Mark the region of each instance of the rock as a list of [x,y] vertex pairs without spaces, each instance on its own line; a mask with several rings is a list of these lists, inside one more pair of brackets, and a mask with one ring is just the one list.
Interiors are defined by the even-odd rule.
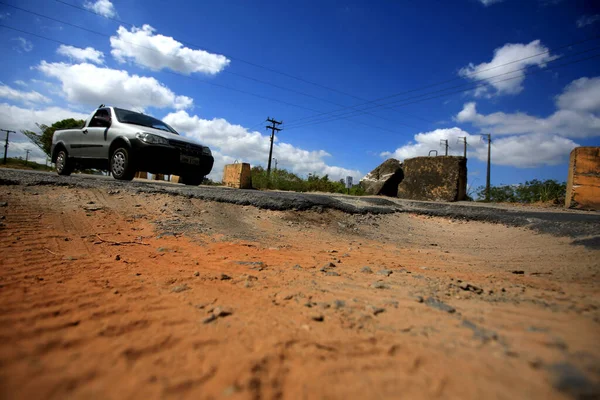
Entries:
[[327,271],[326,274],[326,276],[340,276],[340,274],[334,271]]
[[213,310],[213,314],[217,317],[223,317],[228,316],[233,314],[233,310],[227,307],[218,306]]
[[0,202],[0,207],[6,207],[8,206],[8,202],[4,201],[2,202]]
[[515,270],[511,271],[513,273],[511,274],[523,275],[525,272],[522,270]]
[[292,268],[296,270],[300,270],[304,269],[299,265],[297,264],[292,267]]
[[182,292],[191,289],[186,285],[188,284],[184,284],[176,286],[171,289],[171,292],[176,293]]
[[389,287],[383,282],[379,281],[372,283],[371,287],[377,289],[386,289]]
[[199,271],[195,271],[197,272],[194,272],[193,276],[197,277],[201,275],[200,274]]
[[231,280],[232,278],[226,274],[222,273],[220,276],[220,280]]
[[466,199],[466,187],[467,167],[465,158],[457,156],[440,156],[436,157],[417,157],[404,160],[403,166],[404,178],[398,186],[397,197],[405,199],[415,200],[436,201],[458,201]]
[[77,258],[73,256],[66,256],[62,258],[64,259],[62,260],[72,261],[77,260]]
[[367,266],[363,266],[365,267],[361,268],[360,272],[365,273],[372,274],[373,272],[371,268]]
[[385,269],[384,270],[380,270],[375,274],[381,275],[388,276],[392,274],[393,272],[393,271]]
[[335,300],[334,302],[334,306],[337,310],[338,309],[345,307],[345,301],[341,300]]
[[218,317],[213,314],[210,314],[210,315],[202,320],[203,325],[204,324],[207,324],[212,322],[216,320],[217,318]]
[[395,159],[388,159],[368,174],[360,181],[360,185],[364,188],[365,192],[370,195],[382,195],[396,197],[398,190],[398,186],[404,177],[403,168],[403,164],[399,161]]
[[115,259],[116,261],[120,261],[121,259],[120,255],[116,255]]
[[166,252],[169,250],[166,248],[162,247],[158,247],[157,250],[157,252]]
[[472,330],[475,338],[479,339],[483,342],[486,342],[490,340],[497,340],[498,336],[496,332],[482,328],[478,326],[472,322],[468,320],[463,320],[462,325],[467,328]]
[[320,322],[324,321],[324,316],[322,314],[316,313],[317,314],[312,314],[311,313],[310,318],[315,321]]
[[468,283],[463,283],[458,286],[463,290],[473,292],[479,295],[483,293],[483,289]]
[[321,268],[323,269],[332,268],[336,268],[336,265],[334,263],[330,262],[326,264]]
[[423,302],[430,307],[435,308],[449,313],[453,313],[457,310],[456,309],[438,300],[431,297],[429,297]]
[[366,310],[374,315],[377,315],[384,312],[385,310],[385,308],[378,307],[370,305],[368,305],[367,307],[366,305]]
[[592,381],[577,368],[571,364],[566,362],[552,364],[548,369],[551,375],[553,386],[560,391],[576,399],[596,399],[600,398],[600,385]]

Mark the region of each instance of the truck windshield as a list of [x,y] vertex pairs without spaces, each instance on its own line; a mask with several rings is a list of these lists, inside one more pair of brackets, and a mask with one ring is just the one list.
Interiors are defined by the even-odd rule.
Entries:
[[114,108],[115,113],[117,118],[121,123],[125,123],[143,126],[161,130],[178,135],[178,133],[171,127],[167,124],[155,118],[139,113],[127,110],[116,108]]

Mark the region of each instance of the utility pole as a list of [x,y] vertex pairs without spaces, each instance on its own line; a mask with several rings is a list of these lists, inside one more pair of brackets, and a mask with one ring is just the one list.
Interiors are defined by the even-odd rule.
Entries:
[[3,164],[6,164],[7,162],[7,153],[9,141],[9,134],[12,133],[17,133],[14,131],[4,129],[0,129],[0,131],[5,132],[6,132],[6,137],[4,149],[4,155]]
[[467,137],[459,137],[459,142],[457,143],[460,143],[462,138],[462,141],[464,145],[464,157],[466,160],[467,156]]
[[445,146],[445,155],[448,156],[448,147],[449,149],[448,140],[446,139],[444,140],[440,140],[440,144],[441,146]]
[[267,118],[267,122],[269,122],[273,125],[269,126],[266,126],[266,129],[270,129],[271,131],[270,143],[270,147],[267,172],[267,177],[270,177],[271,166],[272,156],[273,147],[274,135],[276,131],[278,132],[282,130],[283,129],[276,127],[284,122],[282,121],[277,121],[273,119],[269,118]]
[[485,198],[488,203],[490,200],[490,178],[491,156],[491,134],[485,134],[481,136],[483,140],[487,139],[488,147],[487,169],[486,184],[486,191]]
[[273,169],[277,170],[278,160],[275,158],[272,159],[275,161],[275,168]]
[[28,162],[28,156],[31,151],[32,150],[27,149],[26,152],[26,156],[25,163],[27,166]]

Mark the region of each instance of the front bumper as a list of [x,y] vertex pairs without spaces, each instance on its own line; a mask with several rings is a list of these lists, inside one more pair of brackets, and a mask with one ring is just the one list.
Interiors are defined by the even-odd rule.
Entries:
[[[169,145],[164,145],[148,144],[138,139],[134,139],[129,142],[131,142],[133,157],[137,170],[158,174],[185,176],[206,176],[211,172],[215,159],[211,156],[201,154],[201,152],[194,148],[181,148]],[[187,156],[187,160],[198,160],[198,166],[187,162],[182,162],[182,155]]]

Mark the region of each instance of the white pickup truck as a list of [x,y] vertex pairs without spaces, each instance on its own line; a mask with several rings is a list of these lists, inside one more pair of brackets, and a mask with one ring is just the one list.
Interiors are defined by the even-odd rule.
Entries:
[[74,169],[91,168],[109,170],[117,180],[132,180],[138,170],[155,174],[178,175],[183,183],[190,185],[199,185],[213,167],[214,159],[209,148],[187,138],[181,136],[169,125],[157,119],[144,114],[113,107],[102,106],[91,114],[81,129],[67,129],[55,131],[52,142],[52,160],[56,165],[56,169],[59,175],[70,175]]

